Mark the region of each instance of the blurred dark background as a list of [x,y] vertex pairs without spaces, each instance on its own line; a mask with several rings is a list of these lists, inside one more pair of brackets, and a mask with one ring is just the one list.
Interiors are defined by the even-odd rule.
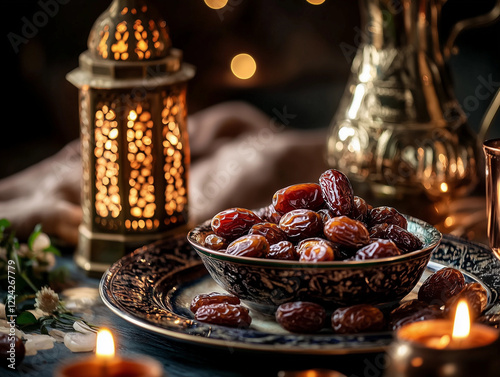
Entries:
[[[221,10],[210,9],[202,0],[151,0],[161,11],[169,26],[174,46],[184,51],[184,60],[197,66],[197,74],[189,84],[188,103],[190,114],[222,101],[238,99],[248,101],[271,115],[273,107],[282,110],[285,105],[289,113],[297,115],[288,126],[303,128],[327,127],[334,114],[348,78],[352,56],[347,56],[340,46],[355,46],[359,39],[360,23],[358,2],[350,0],[327,0],[321,5],[311,5],[305,0],[232,0]],[[111,1],[93,0],[45,0],[33,1],[15,0],[4,2],[3,22],[6,26],[3,51],[4,71],[4,99],[0,144],[0,178],[10,175],[56,152],[67,143],[79,136],[77,89],[65,80],[66,74],[78,66],[78,57],[87,47],[87,38],[94,21],[109,5]],[[491,26],[467,31],[456,40],[460,53],[450,59],[450,65],[458,101],[463,105],[481,83],[480,78],[496,83],[496,90],[500,84],[500,21]],[[496,1],[449,0],[443,8],[442,36],[446,36],[452,25],[459,20],[487,12]],[[250,80],[239,80],[230,74],[230,59],[239,52],[247,52],[254,56],[258,65],[257,74]],[[494,94],[491,90],[488,98],[476,101],[474,111],[467,111],[471,126],[476,130]],[[23,36],[27,22],[39,23],[23,43],[13,45],[12,36]],[[489,136],[500,136],[500,115],[490,130]],[[44,9],[50,4],[51,14]]]

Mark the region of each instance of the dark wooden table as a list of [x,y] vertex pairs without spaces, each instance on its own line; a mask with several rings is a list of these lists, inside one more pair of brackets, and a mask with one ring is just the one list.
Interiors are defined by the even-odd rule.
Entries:
[[[208,377],[218,376],[225,377],[248,376],[278,376],[279,371],[293,371],[317,368],[338,370],[350,377],[363,376],[382,376],[385,363],[384,354],[364,354],[333,356],[310,356],[279,354],[269,354],[246,351],[236,351],[232,349],[217,349],[178,341],[142,329],[120,318],[100,302],[92,308],[95,315],[93,323],[110,329],[114,336],[118,354],[123,356],[143,354],[157,359],[164,367],[165,375],[169,377]],[[72,353],[63,343],[55,343],[54,348],[49,350],[41,350],[34,356],[27,356],[17,371],[0,368],[0,376],[8,377],[21,376],[46,377],[53,376],[54,372],[62,363],[84,357],[88,357],[91,353]],[[100,279],[88,277],[73,263],[71,254],[66,254],[57,262],[68,267],[73,278],[78,282],[78,286],[98,288]]]
[[[327,369],[336,370],[350,377],[374,377],[383,376],[384,369],[390,361],[384,353],[316,356],[266,353],[229,349],[219,349],[174,340],[138,327],[117,316],[100,301],[93,309],[96,317],[93,321],[96,325],[109,328],[114,336],[118,354],[123,356],[142,354],[155,358],[163,364],[166,377],[217,376],[223,377],[252,376],[264,377],[269,376],[278,376],[279,371],[294,371],[312,369]],[[83,357],[88,357],[90,353],[73,353],[61,343],[55,343],[54,349],[38,351],[37,355],[27,357],[16,372],[0,368],[0,376],[11,377],[17,376],[44,377],[52,376],[56,368],[64,362]],[[98,288],[100,279],[86,276],[73,262],[73,250],[65,250],[62,257],[58,258],[58,263],[67,266],[79,286]],[[487,242],[484,220],[472,227],[475,241]],[[440,231],[447,233],[447,228]]]

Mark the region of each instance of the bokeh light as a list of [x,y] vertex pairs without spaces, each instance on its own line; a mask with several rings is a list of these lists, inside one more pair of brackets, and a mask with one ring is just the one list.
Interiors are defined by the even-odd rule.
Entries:
[[231,71],[237,78],[242,79],[249,79],[255,74],[256,70],[256,62],[250,54],[242,53],[237,55],[232,59],[231,64]]
[[204,0],[205,3],[209,8],[214,9],[220,9],[227,5],[228,1],[229,0]]

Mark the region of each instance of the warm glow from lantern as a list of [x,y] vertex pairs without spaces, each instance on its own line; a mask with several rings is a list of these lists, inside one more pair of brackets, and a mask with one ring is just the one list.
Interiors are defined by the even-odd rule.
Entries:
[[307,0],[307,2],[313,5],[319,5],[324,3],[326,1],[324,0]]
[[110,331],[105,329],[99,331],[97,335],[96,348],[96,355],[100,357],[112,358],[115,353],[115,347],[113,337]]
[[204,0],[205,3],[209,8],[214,9],[220,9],[227,5],[228,1],[229,0]]
[[467,303],[463,299],[458,303],[457,307],[453,329],[452,335],[452,339],[456,340],[457,339],[464,339],[468,337],[470,332],[470,328],[471,324],[469,310]]
[[249,79],[255,74],[256,70],[256,63],[252,56],[245,53],[236,55],[231,62],[231,70],[233,74],[237,77],[241,79]]
[[446,192],[448,191],[448,187],[447,183],[443,182],[442,184],[441,182],[440,188],[442,192]]
[[132,109],[129,113],[128,119],[132,121],[135,121],[137,118],[137,113],[133,110]]

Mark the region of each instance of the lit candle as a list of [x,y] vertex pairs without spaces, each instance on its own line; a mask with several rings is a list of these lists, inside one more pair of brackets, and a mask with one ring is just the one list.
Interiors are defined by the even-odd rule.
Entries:
[[430,348],[441,349],[463,349],[484,346],[492,343],[499,337],[499,333],[495,329],[475,323],[471,325],[469,310],[466,301],[460,301],[457,307],[454,321],[444,320],[433,320],[417,322],[409,324],[401,328],[397,333],[399,338],[418,343]]
[[96,344],[96,355],[92,357],[81,359],[64,365],[56,371],[55,377],[160,377],[164,376],[163,369],[159,362],[149,357],[142,355],[136,358],[121,358],[115,355],[115,349],[113,336],[109,330],[104,329],[98,332]]
[[419,376],[434,377],[441,377],[445,376],[462,377],[478,376],[485,377],[497,377],[500,369],[500,350],[499,331],[481,324],[471,322],[467,303],[460,301],[457,307],[454,321],[442,319],[416,322],[405,325],[397,331],[396,338],[387,351],[389,364],[384,377],[415,377]]

